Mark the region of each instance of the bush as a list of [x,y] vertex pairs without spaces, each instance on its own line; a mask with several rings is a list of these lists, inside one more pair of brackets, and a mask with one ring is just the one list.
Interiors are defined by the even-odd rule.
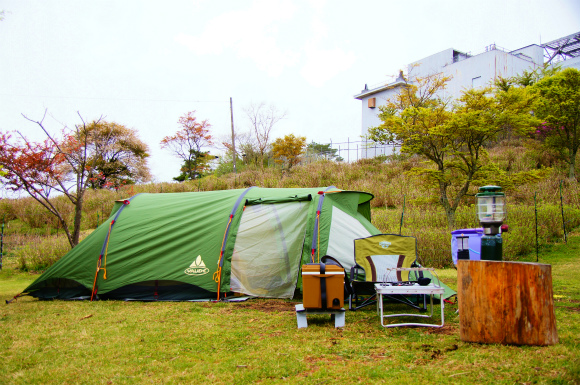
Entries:
[[[18,261],[19,269],[23,271],[27,271],[42,272],[54,264],[71,249],[68,240],[63,234],[59,236],[38,237],[36,241],[17,247],[11,252],[11,256],[16,257]],[[81,233],[80,240],[84,239],[91,231],[85,231]]]
[[16,204],[18,200],[16,199],[0,199],[0,218],[4,220],[5,221],[10,221],[16,219],[17,217],[16,213],[14,209],[14,204]]
[[[58,219],[47,211],[47,209],[31,198],[21,198],[14,201],[12,206],[15,214],[18,218],[32,228],[43,228],[47,227],[56,228],[60,225]],[[70,211],[65,208],[64,212],[66,216]],[[56,199],[52,201],[56,203]],[[63,207],[63,205],[59,205],[59,207]]]
[[[447,228],[446,216],[442,209],[412,207],[406,207],[401,234],[415,236],[418,243],[418,254],[423,265],[433,267],[443,267],[452,265],[451,251],[451,231]],[[503,234],[503,260],[516,260],[521,256],[529,253],[535,250],[536,242],[535,210],[533,205],[510,205],[508,209],[508,216],[505,222],[509,227],[509,231]],[[552,204],[544,204],[538,207],[538,242],[540,246],[562,241],[564,236],[560,205]],[[389,210],[373,210],[373,223],[383,233],[399,234],[402,209],[393,209]],[[456,229],[480,227],[475,214],[475,208],[471,205],[460,208],[456,214]],[[568,231],[580,226],[580,209],[565,205],[565,218]]]
[[[425,266],[451,266],[450,232],[445,214],[438,202],[437,190],[418,175],[410,175],[409,170],[422,165],[422,160],[415,156],[396,154],[391,156],[359,160],[353,163],[322,161],[300,166],[284,171],[277,167],[261,167],[249,164],[239,167],[237,174],[211,175],[195,180],[178,183],[154,183],[126,186],[117,191],[105,190],[90,190],[85,194],[82,229],[91,229],[102,223],[109,215],[115,200],[127,198],[139,193],[168,193],[238,189],[256,186],[272,188],[287,187],[321,187],[333,185],[341,189],[363,191],[373,194],[375,198],[371,202],[373,223],[381,232],[398,234],[400,230],[401,216],[404,207],[403,235],[413,235],[418,238],[419,254]],[[523,179],[507,192],[508,216],[506,222],[511,230],[504,235],[504,258],[510,261],[535,249],[535,228],[534,197],[538,206],[538,234],[540,246],[563,239],[562,220],[560,206],[560,186],[562,190],[567,230],[580,226],[580,183],[567,179],[565,172],[556,168],[552,170],[543,169],[538,178]],[[7,221],[17,218],[27,224],[21,226],[20,221],[11,222],[19,225],[19,231],[34,234],[53,234],[58,227],[57,219],[31,198],[0,201],[0,215],[6,215]],[[514,173],[531,170],[538,166],[530,157],[528,147],[520,141],[506,140],[498,147],[489,149],[490,158],[497,162],[505,178],[516,178]],[[472,185],[468,196],[464,198],[456,213],[456,228],[472,228],[480,226],[476,218],[473,195],[477,190],[478,185]],[[20,249],[24,266],[44,266],[44,260],[33,262],[32,258],[49,258],[59,254],[48,252],[42,256],[35,254],[35,249],[42,249],[47,246]],[[74,208],[63,196],[52,199],[71,221]],[[226,167],[219,172],[228,172]]]

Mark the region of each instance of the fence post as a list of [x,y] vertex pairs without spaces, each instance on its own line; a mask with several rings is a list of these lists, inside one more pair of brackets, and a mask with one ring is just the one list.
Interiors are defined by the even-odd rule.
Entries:
[[2,270],[3,266],[3,242],[5,221],[5,217],[4,215],[1,228],[0,239],[0,271]]
[[350,161],[350,141],[348,136],[347,138],[347,163],[351,162]]
[[[330,141],[330,147],[328,148],[332,149],[332,138]],[[327,155],[325,153],[325,159],[327,159]],[[339,154],[340,156],[340,152],[339,150]]]
[[537,209],[537,205],[536,200],[537,192],[535,192],[534,194],[534,198],[535,218],[535,225],[536,245],[536,262],[538,262],[538,250],[539,246],[538,239],[538,228]]
[[563,183],[562,179],[560,182],[560,195],[561,211],[563,228],[564,236],[565,243],[567,244],[567,239],[566,224],[565,220],[563,203],[562,188],[562,181]]
[[401,235],[403,223],[404,217],[405,207],[406,199],[406,195],[404,195],[403,209],[402,211],[400,223],[400,228],[399,235]]

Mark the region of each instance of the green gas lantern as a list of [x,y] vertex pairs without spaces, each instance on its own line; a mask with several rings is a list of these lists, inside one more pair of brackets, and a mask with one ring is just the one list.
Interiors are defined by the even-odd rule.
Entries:
[[481,239],[481,260],[502,260],[502,239],[500,233],[500,229],[505,218],[505,195],[502,191],[501,187],[497,186],[484,186],[479,188],[479,192],[476,196],[477,202],[477,212],[478,218],[483,228],[484,234]]

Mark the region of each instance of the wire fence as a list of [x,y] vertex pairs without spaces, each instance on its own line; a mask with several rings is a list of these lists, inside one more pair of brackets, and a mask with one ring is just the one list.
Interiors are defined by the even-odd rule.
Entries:
[[[351,140],[347,137],[347,141],[337,142],[317,143],[314,149],[312,144],[308,146],[305,152],[302,156],[302,163],[308,164],[322,159],[343,161],[348,163],[357,161],[361,159],[372,158],[379,156],[387,156],[397,152],[397,147],[394,145],[383,145],[370,140]],[[326,150],[321,150],[317,148],[329,148]]]

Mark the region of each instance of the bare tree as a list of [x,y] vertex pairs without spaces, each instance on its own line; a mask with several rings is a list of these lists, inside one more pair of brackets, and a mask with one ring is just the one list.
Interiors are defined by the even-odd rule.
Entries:
[[[235,135],[236,150],[235,148],[236,155],[244,164],[252,163],[257,164],[257,149],[256,140],[254,139],[253,132],[249,131],[243,131],[241,132],[236,132]],[[219,140],[220,146],[217,148],[226,152],[226,156],[233,159],[233,148],[231,135],[222,135]]]
[[280,121],[286,117],[287,113],[280,111],[273,105],[267,105],[263,102],[259,104],[250,104],[244,111],[250,123],[250,128],[256,142],[257,151],[262,161],[270,145],[271,137],[271,133],[275,125]]

